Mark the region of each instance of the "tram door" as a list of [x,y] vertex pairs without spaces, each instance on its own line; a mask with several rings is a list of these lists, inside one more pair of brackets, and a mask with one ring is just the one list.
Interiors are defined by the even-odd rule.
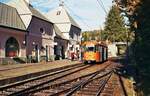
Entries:
[[102,56],[103,58],[102,50],[102,46],[99,46],[99,50],[100,56],[100,62],[102,62]]
[[107,60],[107,49],[108,48],[104,47],[104,61]]

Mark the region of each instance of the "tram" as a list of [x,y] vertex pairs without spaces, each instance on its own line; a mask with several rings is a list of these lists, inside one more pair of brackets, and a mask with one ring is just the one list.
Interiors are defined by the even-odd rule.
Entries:
[[82,55],[82,59],[84,63],[95,63],[99,62],[100,63],[106,61],[108,57],[108,49],[106,45],[107,44],[103,44],[99,42],[95,41],[88,41],[84,42],[81,46],[83,49],[82,48],[83,52],[81,53]]

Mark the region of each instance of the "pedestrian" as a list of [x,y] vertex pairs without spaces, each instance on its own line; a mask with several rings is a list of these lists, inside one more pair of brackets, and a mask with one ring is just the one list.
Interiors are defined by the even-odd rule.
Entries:
[[79,50],[77,50],[77,58],[79,61],[79,54],[80,54]]
[[73,62],[74,58],[74,52],[72,52],[71,55],[71,59]]
[[71,58],[70,54],[71,56],[69,49],[67,52],[67,59],[70,60]]

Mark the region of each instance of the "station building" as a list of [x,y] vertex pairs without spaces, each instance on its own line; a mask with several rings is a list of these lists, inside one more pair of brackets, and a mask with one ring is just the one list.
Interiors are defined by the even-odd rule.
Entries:
[[5,4],[1,3],[0,4],[0,58],[11,57],[25,57],[26,55],[26,47],[24,43],[25,41],[25,37],[27,33],[26,28],[16,9]]
[[68,51],[71,51],[76,52],[76,50],[79,50],[79,44],[81,37],[81,28],[79,26],[69,14],[65,8],[64,4],[62,3],[64,2],[60,3],[59,7],[53,10],[49,11],[46,15],[47,18],[54,23],[61,32],[64,37],[65,35],[65,39],[69,41],[67,45],[68,46],[62,46],[62,44],[58,45],[60,44],[56,45],[56,47],[61,48],[64,52],[65,56],[67,56]]
[[65,56],[65,51],[68,45],[69,40],[64,36],[64,35],[54,23],[54,29],[55,33],[54,42],[55,43],[54,48],[54,52],[55,58],[56,60],[63,59],[67,56]]
[[67,57],[68,55],[68,51],[74,51],[74,52],[78,49],[79,51],[79,45],[81,34],[81,30],[79,26],[73,19],[66,10],[62,3],[59,7],[58,9],[50,11],[45,16],[42,14],[32,6],[29,2],[29,0],[11,0],[7,4],[0,3],[0,40],[0,59],[8,57],[8,58],[13,57],[23,58],[30,57],[34,57],[36,61],[40,62],[39,61],[44,57],[48,62],[51,58],[53,61],[55,56],[55,59],[63,59]]
[[27,31],[25,43],[26,45],[26,55],[34,57],[35,56],[37,61],[40,61],[40,57],[46,57],[46,58],[48,61],[50,57],[54,55],[54,36],[53,23],[49,21],[46,17],[33,7],[29,2],[29,0],[11,0],[11,1],[7,3],[9,5],[17,9],[18,13],[22,20],[25,25]]

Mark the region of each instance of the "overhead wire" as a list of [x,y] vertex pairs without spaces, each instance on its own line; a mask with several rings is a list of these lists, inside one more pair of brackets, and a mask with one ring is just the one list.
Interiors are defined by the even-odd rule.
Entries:
[[[98,4],[102,9],[105,13],[107,16],[108,13],[104,5],[103,1],[99,0],[101,1],[97,0],[95,0],[99,3]],[[102,35],[102,31],[100,32],[101,35],[100,36],[101,41],[103,36]],[[101,28],[100,26],[100,30],[103,30]]]
[[[98,1],[100,0],[97,0],[97,1],[99,5],[105,13],[105,14],[109,14],[108,13],[106,9],[102,0]],[[83,19],[82,19],[77,15],[65,4],[66,7],[77,17],[81,20],[82,20],[83,23],[84,24],[89,28],[91,28],[87,23],[83,21]],[[66,0],[66,1],[67,1],[68,0]]]
[[[98,1],[100,0],[97,0],[98,3],[105,13],[108,14],[104,5],[103,1],[102,0]],[[121,26],[122,26],[118,21],[116,22]],[[108,26],[108,30],[110,30],[111,32],[111,30]]]
[[65,3],[64,3],[68,10],[75,16],[79,19],[80,19],[83,24],[86,25],[86,26],[89,30],[89,28],[93,29],[82,19],[81,18],[81,17],[74,13],[74,11]]
[[107,11],[102,0],[98,1],[100,0],[97,0],[97,1],[99,5],[103,10],[105,13],[106,15],[107,13]]

